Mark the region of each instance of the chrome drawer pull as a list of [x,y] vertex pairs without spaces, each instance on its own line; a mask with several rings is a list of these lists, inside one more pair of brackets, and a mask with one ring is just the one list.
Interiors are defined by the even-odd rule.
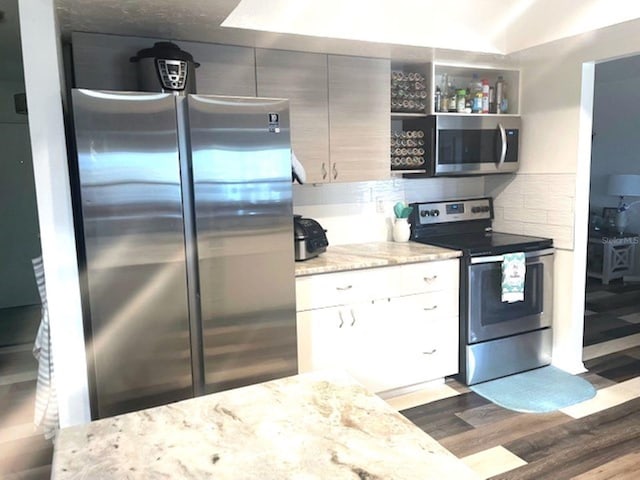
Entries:
[[436,348],[435,348],[430,351],[421,352],[424,353],[422,354],[429,355],[434,354],[437,350]]
[[343,316],[342,315],[342,311],[338,311],[340,320],[339,328],[342,328],[344,324]]
[[436,280],[438,276],[439,275],[434,275],[430,277],[423,277],[424,281],[428,283],[429,283]]
[[438,305],[435,305],[431,307],[424,307],[423,310],[426,311],[430,311],[434,310],[438,308]]
[[339,291],[346,291],[351,289],[352,287],[352,285],[349,285],[345,287],[337,287],[335,288]]
[[350,311],[352,319],[351,326],[353,327],[355,325],[356,321],[355,315],[354,314],[353,309],[350,309]]

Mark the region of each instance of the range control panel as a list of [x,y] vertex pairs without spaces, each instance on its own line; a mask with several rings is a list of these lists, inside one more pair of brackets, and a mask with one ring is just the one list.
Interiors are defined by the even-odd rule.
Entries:
[[416,204],[417,208],[417,218],[422,225],[474,220],[493,219],[493,213],[491,198],[478,198],[480,199],[458,200],[447,202],[436,202],[420,203]]

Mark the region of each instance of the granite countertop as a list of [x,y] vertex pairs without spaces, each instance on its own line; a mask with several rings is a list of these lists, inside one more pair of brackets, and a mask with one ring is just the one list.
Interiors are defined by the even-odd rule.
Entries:
[[372,242],[366,243],[340,245],[328,247],[326,252],[314,258],[304,261],[295,263],[295,275],[300,276],[375,267],[396,265],[409,263],[434,261],[460,257],[462,252],[414,242]]
[[470,469],[433,439],[381,400],[341,372],[320,372],[294,376],[105,419],[61,430],[55,444],[52,477],[56,480],[79,479],[103,480],[114,479],[199,479],[208,478],[241,480],[316,479],[420,480],[446,478],[465,479],[478,478]]

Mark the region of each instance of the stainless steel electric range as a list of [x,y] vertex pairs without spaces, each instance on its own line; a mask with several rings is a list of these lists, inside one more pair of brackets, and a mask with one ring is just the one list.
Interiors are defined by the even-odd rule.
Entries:
[[[492,198],[487,198],[415,203],[411,217],[411,240],[419,242],[463,251],[460,266],[460,378],[467,386],[550,364],[552,339],[551,327],[553,299],[553,244],[552,239],[496,232],[492,232],[493,207]],[[502,270],[503,254],[524,252],[526,268],[524,279],[524,300],[510,303],[502,301]]]

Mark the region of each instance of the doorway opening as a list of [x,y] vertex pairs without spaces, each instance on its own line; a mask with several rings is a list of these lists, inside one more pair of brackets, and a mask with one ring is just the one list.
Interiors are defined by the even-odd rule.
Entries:
[[640,226],[640,204],[632,204],[640,198],[640,164],[637,159],[640,143],[637,127],[640,108],[640,56],[631,56],[596,64],[595,71],[589,205],[589,224],[586,260],[586,274],[583,353],[585,367],[601,376],[618,381],[638,375],[638,359],[640,355],[640,248],[639,242]]

